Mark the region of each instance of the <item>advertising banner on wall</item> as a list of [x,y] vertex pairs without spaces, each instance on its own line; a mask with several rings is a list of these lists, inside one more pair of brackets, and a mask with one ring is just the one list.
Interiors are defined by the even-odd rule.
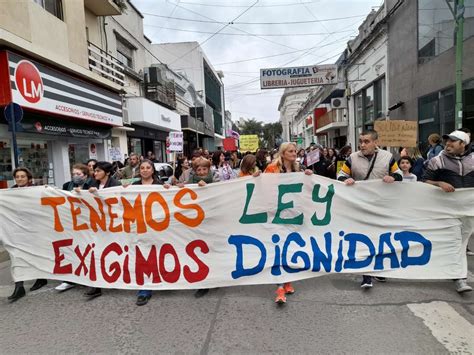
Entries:
[[118,94],[74,77],[36,61],[8,51],[0,52],[0,72],[3,76],[0,80],[0,105],[5,105],[12,101],[24,108],[28,108],[37,111],[55,114],[115,126],[122,126],[122,103],[121,98]]
[[261,89],[266,89],[289,88],[337,84],[337,66],[331,64],[329,65],[321,65],[298,67],[277,68],[261,69],[260,72],[260,79]]

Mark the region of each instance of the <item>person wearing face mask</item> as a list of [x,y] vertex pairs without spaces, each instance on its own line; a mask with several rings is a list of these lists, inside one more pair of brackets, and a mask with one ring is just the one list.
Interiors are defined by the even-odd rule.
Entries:
[[[22,167],[18,167],[13,171],[13,175],[16,184],[11,188],[23,188],[27,187],[34,186],[32,174],[29,169]],[[24,281],[15,282],[15,288],[13,293],[8,298],[9,302],[13,302],[25,296]],[[34,284],[30,289],[30,291],[34,291],[41,288],[47,284],[47,279],[37,279]]]
[[[89,166],[82,164],[74,164],[72,170],[71,177],[71,181],[64,183],[62,189],[66,191],[72,191],[87,190],[89,187],[88,179],[90,182],[89,175]],[[56,291],[63,292],[75,287],[77,285],[75,283],[69,282],[64,281],[59,285],[55,288]]]
[[71,181],[64,183],[62,189],[67,191],[71,191],[76,188],[85,189],[87,190],[89,187],[88,179],[89,181],[89,167],[83,164],[74,164],[71,175]]

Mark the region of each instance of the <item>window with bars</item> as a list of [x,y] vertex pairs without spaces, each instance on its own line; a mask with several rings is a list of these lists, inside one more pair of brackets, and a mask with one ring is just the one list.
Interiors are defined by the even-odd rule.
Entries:
[[131,69],[133,69],[134,62],[133,60],[135,47],[134,49],[130,44],[123,40],[118,36],[116,36],[117,58],[120,62],[126,66]]
[[62,0],[35,0],[33,1],[42,7],[47,11],[56,17],[61,20],[64,20],[63,13],[63,11]]

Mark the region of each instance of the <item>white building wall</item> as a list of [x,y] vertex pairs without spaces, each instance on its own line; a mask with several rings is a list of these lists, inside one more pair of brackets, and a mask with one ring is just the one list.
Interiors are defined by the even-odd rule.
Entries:
[[347,74],[348,86],[350,93],[348,104],[349,131],[348,140],[352,147],[357,147],[358,138],[355,133],[355,101],[354,97],[363,89],[369,86],[375,81],[385,76],[385,102],[389,103],[388,80],[387,72],[388,58],[387,34],[376,39],[355,61],[355,64],[351,65],[347,68]]

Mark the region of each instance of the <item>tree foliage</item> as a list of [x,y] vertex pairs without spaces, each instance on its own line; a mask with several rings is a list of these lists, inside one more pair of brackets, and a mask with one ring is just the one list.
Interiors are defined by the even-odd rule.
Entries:
[[250,135],[255,134],[259,136],[260,142],[260,147],[264,147],[268,149],[272,149],[275,148],[281,137],[282,133],[282,126],[280,122],[266,123],[265,125],[262,121],[258,121],[254,118],[246,120],[244,119],[238,127],[241,135]]

